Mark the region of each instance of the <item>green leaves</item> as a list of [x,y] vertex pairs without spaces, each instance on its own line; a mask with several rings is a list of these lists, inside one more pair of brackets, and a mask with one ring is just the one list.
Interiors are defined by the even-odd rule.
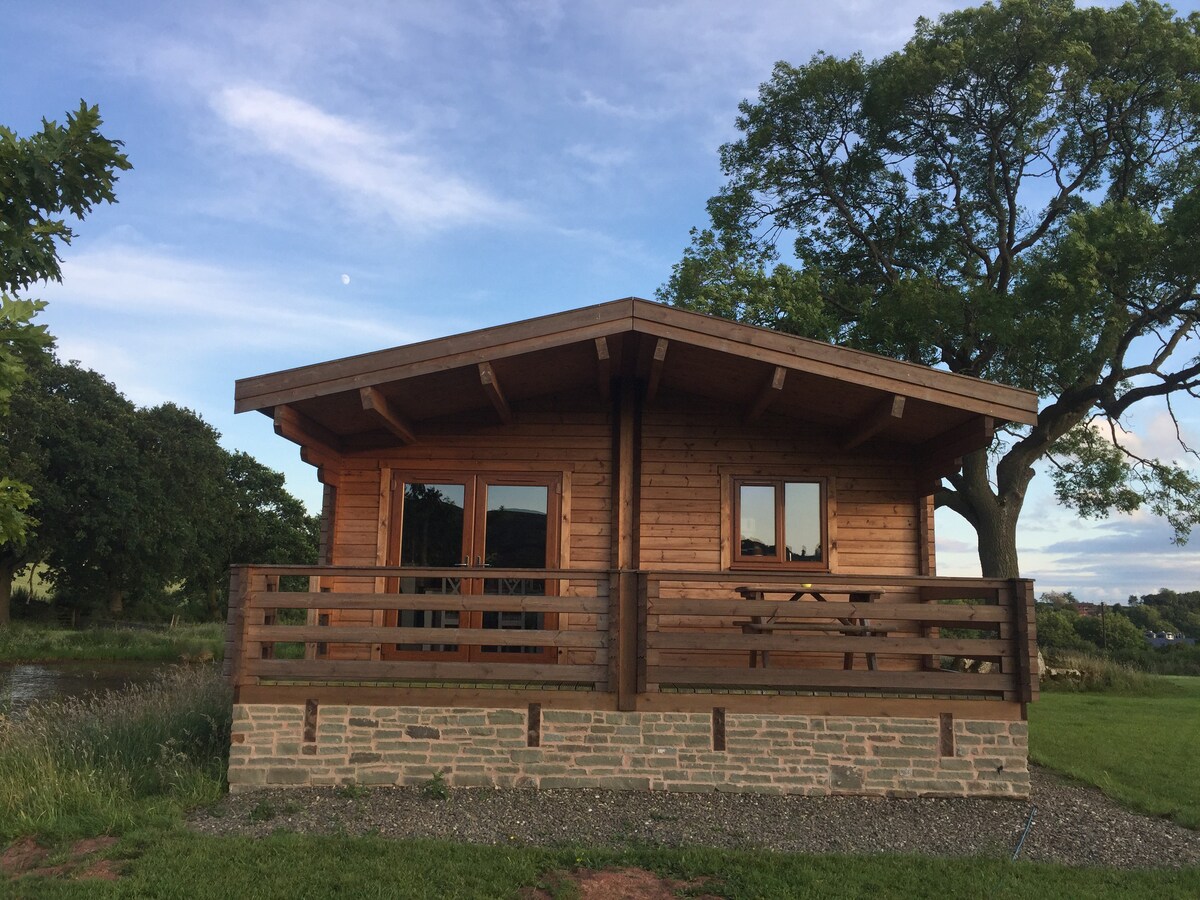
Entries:
[[[691,244],[658,295],[659,300],[1032,389],[1047,401],[1038,427],[1012,445],[991,489],[985,479],[955,482],[962,502],[952,504],[976,525],[1002,508],[1019,510],[1032,466],[1075,426],[1098,413],[1118,420],[1134,402],[1200,389],[1200,361],[1184,357],[1189,338],[1200,329],[1200,110],[1200,18],[1178,19],[1168,7],[1152,1],[1076,9],[1070,0],[1007,0],[920,21],[905,49],[876,61],[819,54],[803,65],[778,64],[756,98],[739,106],[740,139],[720,148],[727,183],[708,205],[712,228],[693,230]],[[1099,447],[1074,438],[1057,446],[1060,494],[1090,514],[1142,504],[1168,518],[1182,537],[1195,519],[1183,505],[1192,494],[1187,470],[1157,461],[1124,468]]]
[[108,139],[98,131],[102,121],[97,107],[81,102],[78,110],[67,115],[65,125],[43,119],[41,131],[25,139],[0,125],[0,290],[17,294],[39,280],[62,280],[57,242],[69,244],[75,233],[62,217],[64,213],[81,220],[99,202],[116,202],[114,190],[118,172],[132,168],[121,148],[121,142]]

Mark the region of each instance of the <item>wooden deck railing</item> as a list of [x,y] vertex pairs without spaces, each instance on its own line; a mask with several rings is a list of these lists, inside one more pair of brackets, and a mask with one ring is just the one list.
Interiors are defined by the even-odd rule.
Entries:
[[[724,573],[638,572],[638,618],[635,641],[619,642],[618,573],[604,571],[255,566],[236,568],[232,574],[225,668],[236,689],[273,685],[340,686],[344,695],[357,687],[492,688],[518,692],[557,690],[612,695],[618,692],[622,660],[636,661],[636,694],[709,693],[849,694],[853,696],[910,696],[1031,700],[1038,694],[1032,582],[1021,580],[927,578],[911,576],[800,576],[761,572]],[[397,610],[443,610],[463,613],[513,611],[559,614],[557,626],[537,629],[393,627],[383,624],[385,613]],[[513,662],[495,659],[381,659],[380,647],[404,644],[495,647],[555,648],[557,662]],[[547,594],[414,593],[417,579],[542,581]],[[990,671],[952,671],[942,665],[950,658],[990,663]],[[283,658],[273,650],[278,644],[304,645],[304,658]],[[358,658],[322,658],[317,648],[354,648]],[[355,623],[317,624],[337,612],[363,620]],[[281,610],[306,610],[303,623],[287,624]],[[306,590],[282,590],[299,575]],[[802,589],[806,595],[792,603],[790,595]]]
[[[261,566],[236,568],[232,574],[225,670],[236,688],[265,683],[359,682],[377,684],[399,682],[579,686],[604,693],[608,687],[608,573],[591,571],[352,567],[307,567]],[[588,622],[586,626],[543,629],[400,627],[382,625],[375,614],[402,610],[474,612],[514,612],[555,613]],[[410,644],[467,647],[527,647],[589,652],[590,662],[527,663],[491,660],[463,661],[380,659],[380,646]],[[404,586],[428,579],[543,581],[548,595],[404,592]],[[315,625],[310,614],[304,623],[283,624],[279,610],[370,613],[376,621],[371,624]],[[360,659],[318,659],[318,647],[361,645]],[[304,659],[281,658],[274,652],[277,644],[304,644]],[[309,591],[281,590],[285,578],[308,577]],[[394,578],[401,591],[388,593],[384,587]]]
[[[639,671],[639,693],[685,689],[763,689],[784,691],[992,697],[1029,702],[1037,691],[1032,582],[1024,580],[927,578],[923,577],[781,575],[757,573],[739,574],[650,574],[644,577],[644,644]],[[991,664],[963,672],[944,667],[943,662],[952,659]]]

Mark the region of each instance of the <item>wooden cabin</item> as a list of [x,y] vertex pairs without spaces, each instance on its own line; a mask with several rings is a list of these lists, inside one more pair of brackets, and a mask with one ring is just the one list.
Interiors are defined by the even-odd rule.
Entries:
[[1033,393],[631,298],[496,327],[241,380],[236,387],[236,410],[264,412],[315,468],[324,488],[320,566],[241,566],[233,570],[226,665],[236,691],[230,786],[422,783],[439,773],[449,785],[929,795],[1023,795],[1028,792],[1026,705],[1037,693],[1031,581],[936,577],[932,493],[965,453],[987,446],[999,425],[1036,421]]

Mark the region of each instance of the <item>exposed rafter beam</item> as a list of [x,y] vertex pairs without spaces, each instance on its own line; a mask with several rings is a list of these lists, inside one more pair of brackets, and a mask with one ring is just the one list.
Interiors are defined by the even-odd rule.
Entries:
[[610,398],[612,371],[612,362],[606,337],[597,337],[594,342],[597,356],[597,366],[596,373],[598,390],[603,400],[607,402]]
[[481,384],[484,390],[502,422],[507,425],[512,423],[513,417],[511,409],[505,397],[493,368],[490,362],[483,362],[478,364]]
[[960,458],[968,453],[985,448],[990,445],[995,429],[995,420],[988,416],[976,416],[963,423],[948,430],[925,442],[919,449],[920,457],[929,462]]
[[660,385],[665,359],[669,344],[667,338],[658,338],[651,361],[645,398],[646,404],[653,401]]
[[340,438],[324,426],[314,421],[302,413],[287,405],[277,405],[273,412],[274,429],[277,434],[302,446],[334,458],[340,457],[342,451],[342,443]]
[[926,484],[960,469],[962,457],[971,452],[986,448],[991,442],[995,429],[995,419],[987,416],[977,416],[927,441],[917,449],[916,456],[918,481]]
[[861,420],[843,434],[841,445],[844,450],[853,449],[885,430],[888,426],[902,418],[906,399],[900,395],[893,395],[886,398],[876,406]]
[[744,424],[750,424],[756,421],[766,412],[769,407],[781,394],[788,369],[782,366],[775,366],[769,379],[764,382],[754,403],[746,413],[744,417]]
[[360,389],[360,396],[363,408],[377,419],[381,425],[406,444],[414,444],[417,440],[412,424],[403,416],[391,407],[390,403],[378,388],[368,386]]

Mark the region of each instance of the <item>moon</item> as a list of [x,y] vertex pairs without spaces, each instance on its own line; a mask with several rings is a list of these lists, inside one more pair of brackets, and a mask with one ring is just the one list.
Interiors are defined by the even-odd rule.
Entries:
[[350,275],[343,273],[341,276],[341,281],[343,285],[349,285],[351,281]]

